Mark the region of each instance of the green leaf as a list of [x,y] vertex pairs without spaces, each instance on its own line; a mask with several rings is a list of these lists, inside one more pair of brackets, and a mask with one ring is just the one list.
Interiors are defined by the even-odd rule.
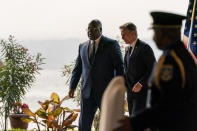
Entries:
[[30,118],[21,118],[22,121],[28,123],[33,121],[34,122],[37,120]]
[[42,120],[42,122],[46,124],[48,122],[46,120]]
[[63,121],[63,126],[68,126],[72,124],[72,121],[73,123],[76,119],[78,115],[79,114],[73,114],[73,113],[69,116],[67,117],[69,118],[65,118],[67,119]]
[[67,107],[63,108],[67,111],[71,111],[71,109]]
[[53,112],[53,116],[56,117],[60,115],[63,109],[64,108],[60,107],[58,108]]
[[43,103],[39,101],[38,103],[42,106],[42,108],[45,110],[47,110],[49,105],[51,101],[47,100]]
[[35,114],[39,115],[38,116],[38,117],[46,119],[47,117],[46,113],[44,109],[40,108],[41,109],[37,110]]
[[35,117],[37,115],[32,112],[31,111],[29,108],[22,108],[22,111],[29,116]]

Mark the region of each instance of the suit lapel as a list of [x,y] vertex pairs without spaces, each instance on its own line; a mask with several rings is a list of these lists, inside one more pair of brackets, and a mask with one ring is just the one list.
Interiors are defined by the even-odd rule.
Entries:
[[91,65],[90,62],[89,56],[89,52],[90,40],[88,40],[86,44],[85,51],[86,56],[84,57],[86,57],[86,61],[87,61],[89,65]]
[[136,44],[130,57],[130,62],[133,56],[134,57],[136,54],[137,48],[138,48],[140,43],[139,42],[139,38],[136,42]]
[[[100,53],[102,52],[104,44],[104,36],[101,36],[101,38],[99,42],[97,50],[95,56],[95,57],[93,65],[95,62],[97,58],[98,59]],[[85,55],[87,62],[88,60],[88,63],[91,67],[92,65],[90,64],[89,53],[90,40],[88,40],[85,46],[85,53],[86,57]]]
[[136,51],[139,45],[139,38],[136,42],[136,44],[132,53],[130,57],[130,58],[136,54]]
[[95,55],[94,64],[97,58],[98,59],[100,53],[102,52],[104,44],[104,36],[101,36],[101,38],[99,42],[97,50]]
[[129,63],[128,63],[127,59],[128,55],[127,57],[128,53],[128,49],[126,49],[126,52],[124,57],[124,61],[126,64],[125,65],[127,69]]
[[137,49],[140,43],[139,40],[139,38],[136,42],[136,44],[131,55],[129,59],[129,64],[131,62],[133,57],[135,57]]

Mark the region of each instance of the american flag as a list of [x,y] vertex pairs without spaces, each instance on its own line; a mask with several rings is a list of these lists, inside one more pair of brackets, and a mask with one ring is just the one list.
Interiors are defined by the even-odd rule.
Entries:
[[191,55],[195,56],[196,59],[197,57],[197,10],[196,6],[197,8],[196,2],[197,0],[189,0],[189,4],[187,12],[187,19],[185,25],[184,35],[189,39],[187,45],[187,46],[191,51],[193,54]]

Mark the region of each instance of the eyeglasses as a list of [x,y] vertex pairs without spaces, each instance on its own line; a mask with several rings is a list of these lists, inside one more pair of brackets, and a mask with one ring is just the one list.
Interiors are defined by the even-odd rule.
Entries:
[[93,31],[94,32],[99,31],[99,30],[98,26],[97,28],[96,27],[92,28],[86,28],[87,33],[89,31]]

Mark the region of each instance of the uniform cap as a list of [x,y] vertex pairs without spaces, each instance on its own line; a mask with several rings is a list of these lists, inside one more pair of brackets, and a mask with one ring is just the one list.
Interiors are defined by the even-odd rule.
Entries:
[[182,25],[182,20],[186,19],[186,16],[181,15],[172,13],[157,11],[152,12],[150,13],[153,19],[153,23],[152,28],[180,28]]

